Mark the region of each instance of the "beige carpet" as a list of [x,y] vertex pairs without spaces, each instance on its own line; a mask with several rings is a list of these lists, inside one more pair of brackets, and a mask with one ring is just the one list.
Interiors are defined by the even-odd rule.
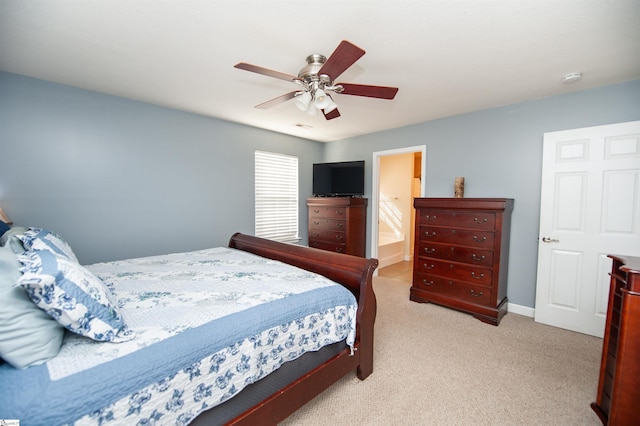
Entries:
[[601,339],[535,323],[533,319],[512,313],[505,316],[498,327],[483,323],[471,316],[431,304],[421,304],[409,301],[409,283],[405,280],[377,276],[373,281],[378,301],[374,373],[364,381],[360,381],[351,373],[288,418],[282,425],[321,425],[346,424],[395,425],[600,425],[599,420],[588,405],[595,400],[602,343]]

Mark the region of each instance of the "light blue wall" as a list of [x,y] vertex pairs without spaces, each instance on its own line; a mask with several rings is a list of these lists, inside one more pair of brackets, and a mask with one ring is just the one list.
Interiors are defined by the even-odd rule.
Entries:
[[[536,278],[543,134],[547,132],[622,122],[640,120],[640,80],[531,101],[503,107],[435,120],[411,126],[330,143],[325,150],[325,161],[367,159],[365,195],[371,199],[371,165],[374,152],[421,145],[426,145],[426,197],[449,197],[453,195],[453,181],[456,176],[465,176],[465,197],[503,197],[516,199],[512,220],[508,291],[509,302],[528,307],[534,307]],[[369,207],[368,220],[372,217]]]
[[636,81],[446,118],[351,139],[323,144],[192,114],[0,72],[0,204],[17,224],[44,226],[62,234],[76,250],[81,262],[85,263],[224,245],[234,231],[254,233],[253,154],[256,149],[297,155],[300,159],[300,230],[303,243],[307,241],[306,199],[311,193],[311,163],[366,159],[366,196],[371,199],[371,171],[373,152],[419,145],[427,145],[426,171],[427,197],[451,196],[454,176],[466,176],[465,193],[467,197],[514,197],[508,298],[510,302],[529,307],[534,307],[539,213],[542,142],[544,132],[620,122],[640,120],[640,81]]
[[[323,144],[210,118],[6,73],[0,73],[0,204],[16,225],[41,226],[61,234],[73,247],[82,263],[86,263],[226,245],[232,232],[254,233],[254,150],[264,150],[299,156],[300,177],[300,212],[306,212],[305,200],[311,193],[311,164],[322,160]],[[307,215],[301,214],[300,229],[303,243],[307,241]]]

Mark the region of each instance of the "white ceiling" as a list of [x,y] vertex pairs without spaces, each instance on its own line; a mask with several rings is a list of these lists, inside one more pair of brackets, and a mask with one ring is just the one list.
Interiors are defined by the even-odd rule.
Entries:
[[[640,78],[640,1],[596,0],[429,0],[309,1],[185,0],[145,1],[0,0],[0,70],[29,76],[320,141],[330,141],[413,124],[442,117]],[[305,57],[314,52],[329,56],[343,38],[363,48],[367,53],[337,79],[343,82],[400,87],[393,101],[342,95],[333,96],[343,116],[327,122],[322,115],[311,117],[297,109],[292,100],[267,110],[255,109],[256,105],[298,88],[292,83],[233,68],[240,61],[295,75],[306,64]],[[560,82],[561,75],[582,71],[584,78],[571,86]]]

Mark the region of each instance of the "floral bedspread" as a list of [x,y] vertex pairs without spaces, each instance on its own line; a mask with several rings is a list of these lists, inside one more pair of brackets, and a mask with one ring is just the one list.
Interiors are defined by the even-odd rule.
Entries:
[[[284,363],[329,344],[344,340],[352,347],[355,337],[356,300],[351,293],[324,277],[281,263],[229,248],[216,248],[199,251],[96,264],[88,267],[107,284],[117,300],[121,314],[136,336],[133,340],[120,343],[97,342],[68,332],[59,355],[44,365],[23,370],[24,394],[15,396],[16,412],[10,417],[22,419],[25,424],[187,424],[199,413],[231,398],[246,386],[264,377]],[[15,379],[7,375],[0,367],[0,378]]]

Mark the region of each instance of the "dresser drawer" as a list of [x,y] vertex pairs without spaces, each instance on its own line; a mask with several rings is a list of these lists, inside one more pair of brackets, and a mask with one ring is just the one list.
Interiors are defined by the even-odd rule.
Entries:
[[495,232],[470,230],[462,229],[454,229],[430,226],[420,226],[418,238],[420,246],[432,242],[448,243],[454,245],[461,245],[469,247],[474,247],[488,249],[493,249]]
[[344,207],[329,207],[309,206],[309,213],[310,217],[327,218],[331,218],[336,219],[345,218],[347,214],[347,209]]
[[493,251],[459,246],[454,246],[438,243],[421,241],[418,246],[419,251],[418,256],[425,256],[442,259],[471,264],[480,266],[489,267],[493,267]]
[[425,273],[417,273],[414,279],[414,286],[420,289],[437,293],[440,295],[452,296],[456,295],[453,284],[453,280],[442,277],[435,276]]
[[309,240],[323,241],[335,243],[339,243],[344,244],[346,241],[346,236],[345,232],[337,231],[325,230],[312,228],[309,235]]
[[492,286],[492,269],[480,267],[454,262],[449,262],[427,257],[419,257],[416,261],[416,271],[420,273],[427,273],[431,275],[435,275],[453,278],[459,280],[472,283],[476,285]]
[[317,218],[309,218],[309,230],[310,234],[314,232],[323,231],[346,231],[346,220],[329,219]]
[[419,216],[420,223],[426,225],[443,226],[450,227],[475,229],[491,231],[495,230],[496,218],[495,213],[489,212],[473,212],[459,211],[441,210],[421,210]]
[[482,305],[490,305],[491,301],[491,289],[483,286],[477,286],[443,277],[440,277],[424,273],[418,273],[414,280],[415,287],[425,291],[432,292],[438,296],[450,297],[467,302]]
[[462,283],[456,282],[457,296],[459,300],[463,300],[472,303],[482,305],[489,305],[491,300],[491,289],[485,287],[477,286],[472,285],[467,283]]
[[309,247],[311,247],[334,252],[341,253],[346,253],[346,244],[335,243],[310,239],[309,242]]

